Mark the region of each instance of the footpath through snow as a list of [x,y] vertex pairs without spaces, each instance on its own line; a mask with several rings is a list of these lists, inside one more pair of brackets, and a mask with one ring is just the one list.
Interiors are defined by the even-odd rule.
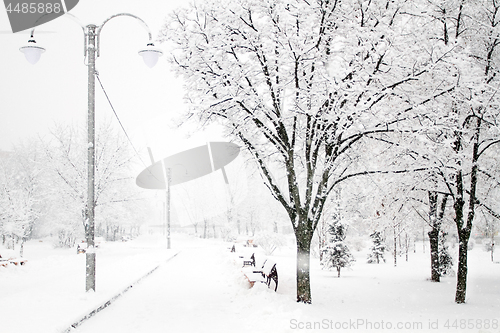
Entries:
[[146,280],[135,287],[122,298],[79,327],[74,331],[79,333],[120,332],[219,332],[281,332],[285,326],[278,319],[285,315],[279,312],[273,299],[279,296],[262,284],[249,291],[238,265],[230,261],[235,257],[229,255],[229,250],[220,243],[199,248],[184,249],[167,264],[163,266]]
[[[410,253],[409,263],[400,257],[396,268],[391,262],[375,265],[366,263],[367,249],[354,253],[357,260],[352,270],[342,270],[340,279],[335,272],[322,270],[316,257],[311,259],[311,284],[313,299],[312,306],[295,303],[295,251],[292,243],[276,251],[271,259],[277,263],[279,279],[278,293],[260,283],[250,290],[241,272],[238,256],[228,250],[232,244],[216,240],[207,240],[176,234],[172,238],[173,250],[167,250],[163,239],[145,236],[130,242],[104,244],[97,254],[97,292],[84,293],[84,255],[78,255],[72,250],[53,249],[45,243],[27,243],[26,258],[30,260],[26,266],[9,268],[0,271],[0,333],[61,333],[73,323],[106,301],[158,265],[158,269],[109,306],[72,331],[76,333],[148,333],[249,332],[272,333],[315,332],[463,332],[500,333],[500,264],[491,263],[488,254],[478,247],[469,252],[469,273],[466,305],[453,303],[456,277],[444,277],[441,283],[430,283],[429,253]],[[260,254],[261,249],[245,248]]]
[[164,263],[175,254],[175,250],[167,250],[163,240],[153,237],[145,237],[131,242],[111,242],[103,244],[97,251],[96,284],[97,292],[85,292],[85,254],[77,254],[76,249],[53,248],[52,240],[33,240],[25,244],[24,257],[29,260],[25,266],[10,266],[0,270],[0,333],[50,333],[61,332],[86,315],[112,298],[156,267]]
[[[295,303],[295,255],[293,245],[283,249],[271,257],[278,265],[279,285],[277,294],[260,283],[250,290],[242,274],[237,255],[229,253],[230,244],[219,241],[193,239],[186,243],[180,242],[181,252],[142,283],[135,287],[123,297],[78,328],[75,332],[82,333],[116,332],[125,333],[172,333],[215,332],[219,333],[248,332],[275,333],[348,331],[355,332],[500,332],[500,265],[488,262],[488,256],[480,249],[470,252],[468,304],[458,305],[453,302],[455,283],[455,277],[445,277],[441,283],[433,283],[427,280],[429,272],[428,253],[414,254],[408,263],[401,260],[396,268],[391,263],[376,265],[366,264],[366,252],[356,252],[358,261],[352,270],[344,270],[340,279],[336,277],[336,272],[322,271],[316,258],[312,260],[311,276],[312,282],[313,304],[309,305]],[[247,256],[254,250],[260,255],[259,249],[247,249]]]

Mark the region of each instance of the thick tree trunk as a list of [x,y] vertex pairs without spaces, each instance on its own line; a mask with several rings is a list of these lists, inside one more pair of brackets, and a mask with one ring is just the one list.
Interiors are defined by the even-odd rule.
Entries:
[[467,267],[467,255],[468,241],[469,237],[464,237],[466,236],[459,235],[459,254],[458,263],[457,284],[456,291],[455,302],[460,304],[465,302],[466,295],[467,275],[468,268]]
[[296,276],[297,286],[297,302],[305,303],[310,304],[312,303],[311,291],[310,286],[310,251],[311,237],[308,235],[296,235],[297,239],[297,272]]
[[444,195],[438,209],[439,197],[439,193],[432,191],[428,191],[429,201],[429,215],[430,225],[432,229],[428,234],[429,238],[430,245],[431,263],[431,281],[436,282],[440,282],[441,270],[441,265],[439,255],[439,235],[441,231],[441,226],[445,211],[447,202],[448,195]]
[[434,228],[428,234],[430,243],[431,265],[431,281],[436,282],[440,282],[439,256],[439,230]]
[[[457,226],[457,230],[459,241],[459,255],[458,262],[457,283],[455,299],[455,302],[460,304],[465,302],[466,294],[467,272],[468,271],[467,264],[467,255],[468,243],[471,233],[473,214],[473,209],[468,219],[466,226],[464,228],[464,207],[465,203],[463,199],[463,183],[461,170],[456,175],[457,192],[459,196],[454,204],[455,216],[455,222]],[[474,197],[469,200],[475,200]]]
[[[470,173],[470,183],[468,212],[466,221],[464,221],[464,207],[465,203],[464,198],[464,186],[462,170],[458,170],[455,178],[457,193],[457,198],[454,203],[455,217],[455,222],[457,229],[459,240],[459,256],[458,263],[457,284],[455,302],[460,304],[465,303],[467,278],[467,255],[468,243],[471,234],[475,213],[476,199],[476,193],[478,182],[478,167],[477,163],[479,158],[479,138],[481,126],[481,118],[476,118],[476,125],[473,139],[472,160],[471,158],[472,165]],[[458,153],[461,146],[461,140],[458,134],[455,146]]]

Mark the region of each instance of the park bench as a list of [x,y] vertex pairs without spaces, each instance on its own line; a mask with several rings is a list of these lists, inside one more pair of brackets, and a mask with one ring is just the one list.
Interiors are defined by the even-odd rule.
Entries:
[[276,263],[270,260],[266,259],[263,264],[260,270],[251,269],[250,267],[243,269],[243,273],[250,284],[250,287],[253,287],[256,282],[265,283],[271,289],[271,283],[274,282],[274,291],[277,291],[278,283],[278,274],[276,266]]
[[248,266],[254,266],[255,268],[255,255],[253,252],[249,259],[246,259],[242,256],[239,257],[243,259],[243,267]]
[[13,264],[17,266],[18,265],[24,265],[28,262],[27,261],[26,259],[18,258],[12,258],[8,260],[11,264]]
[[0,267],[7,267],[9,263],[9,262],[8,260],[0,259]]
[[88,247],[86,242],[82,241],[82,242],[77,244],[77,249],[76,247],[77,253],[77,254],[86,253],[87,247]]
[[[238,244],[238,246],[240,245],[244,247],[249,247],[253,248],[258,247],[253,238],[243,237],[238,237],[234,242],[233,249],[234,247],[234,245]],[[232,252],[234,252],[233,250]]]
[[19,258],[15,258],[3,259],[1,255],[0,256],[0,267],[6,267],[10,264],[19,265],[23,265],[27,263],[27,260],[25,259]]

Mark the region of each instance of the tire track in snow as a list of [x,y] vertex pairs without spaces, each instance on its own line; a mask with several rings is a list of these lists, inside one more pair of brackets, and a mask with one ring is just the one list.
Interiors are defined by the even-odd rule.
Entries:
[[106,308],[122,296],[133,287],[139,283],[144,279],[153,273],[159,268],[177,256],[181,252],[179,251],[169,258],[163,263],[157,266],[136,281],[132,283],[119,293],[83,317],[78,320],[65,330],[61,333],[69,333],[74,332],[74,328],[75,329],[89,319],[93,317],[98,313]]

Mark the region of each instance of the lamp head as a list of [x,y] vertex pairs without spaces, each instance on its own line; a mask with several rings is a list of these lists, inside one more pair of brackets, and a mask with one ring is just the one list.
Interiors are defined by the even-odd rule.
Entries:
[[144,61],[146,65],[150,68],[154,67],[158,61],[159,57],[163,55],[163,52],[159,49],[155,47],[153,43],[149,43],[145,48],[140,50],[138,54],[142,56]]
[[45,48],[36,45],[36,41],[34,39],[30,39],[27,45],[22,47],[19,49],[25,56],[28,62],[32,64],[36,64],[40,58],[42,53],[45,52]]

